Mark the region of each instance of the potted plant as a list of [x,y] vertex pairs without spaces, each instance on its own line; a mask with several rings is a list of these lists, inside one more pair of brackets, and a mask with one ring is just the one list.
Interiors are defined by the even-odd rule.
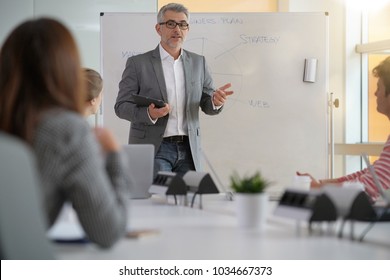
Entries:
[[231,178],[231,189],[235,192],[234,197],[236,205],[236,212],[239,226],[243,228],[250,228],[263,229],[266,221],[268,209],[268,195],[265,191],[270,184],[270,182],[263,177],[258,171],[253,174],[254,175],[241,177],[235,172]]

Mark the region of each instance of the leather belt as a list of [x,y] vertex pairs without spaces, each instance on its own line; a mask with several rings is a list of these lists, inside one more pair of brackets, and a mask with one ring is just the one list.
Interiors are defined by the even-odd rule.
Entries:
[[182,143],[188,141],[188,136],[184,135],[175,135],[177,136],[164,137],[163,140],[168,142],[175,143]]

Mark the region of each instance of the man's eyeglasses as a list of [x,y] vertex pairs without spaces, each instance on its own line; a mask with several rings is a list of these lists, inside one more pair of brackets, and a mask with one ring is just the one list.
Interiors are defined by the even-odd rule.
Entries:
[[167,20],[169,21],[159,23],[159,25],[164,25],[164,24],[170,29],[175,29],[177,25],[182,30],[187,30],[189,28],[189,24],[186,22],[177,22],[173,20]]

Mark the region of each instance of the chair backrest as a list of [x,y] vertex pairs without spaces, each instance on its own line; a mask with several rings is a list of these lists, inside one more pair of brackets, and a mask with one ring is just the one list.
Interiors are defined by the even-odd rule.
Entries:
[[54,259],[53,249],[49,240],[46,236],[46,221],[42,208],[39,184],[39,177],[36,167],[36,163],[32,151],[21,141],[9,135],[0,132],[0,255],[1,259]]

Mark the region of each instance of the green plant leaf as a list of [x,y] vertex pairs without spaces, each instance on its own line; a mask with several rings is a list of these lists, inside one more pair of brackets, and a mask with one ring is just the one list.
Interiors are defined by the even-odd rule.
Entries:
[[262,176],[260,172],[256,172],[254,175],[250,176],[245,176],[241,179],[237,172],[234,172],[232,176],[230,177],[231,183],[231,187],[235,192],[242,193],[260,193],[264,192],[267,187],[269,186],[269,181],[262,177]]

